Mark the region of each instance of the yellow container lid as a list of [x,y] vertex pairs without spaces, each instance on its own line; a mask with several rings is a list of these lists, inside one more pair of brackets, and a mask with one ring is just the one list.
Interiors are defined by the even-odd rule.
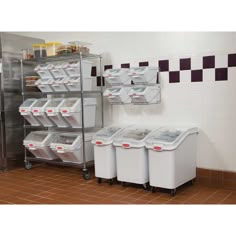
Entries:
[[48,46],[57,45],[62,45],[62,43],[58,42],[48,42],[44,45]]
[[46,45],[44,44],[32,44],[32,47],[46,47]]

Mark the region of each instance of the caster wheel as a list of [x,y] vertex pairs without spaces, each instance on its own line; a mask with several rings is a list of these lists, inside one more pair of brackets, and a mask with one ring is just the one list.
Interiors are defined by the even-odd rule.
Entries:
[[155,187],[151,187],[151,192],[154,193],[156,192],[156,188]]
[[87,169],[86,171],[83,171],[83,177],[85,180],[89,180],[91,177],[90,173]]
[[175,196],[176,194],[176,189],[172,189],[171,192],[171,196]]
[[110,186],[113,185],[113,179],[110,179],[108,182]]
[[195,181],[196,180],[191,180],[189,181],[190,185],[194,185]]
[[32,168],[32,164],[30,162],[26,162],[28,163],[25,163],[25,168],[26,170],[30,170]]
[[97,183],[100,184],[101,184],[102,180],[101,178],[97,178]]
[[126,187],[126,183],[125,182],[121,182],[122,187]]
[[149,191],[149,189],[150,189],[148,184],[143,184],[143,189]]

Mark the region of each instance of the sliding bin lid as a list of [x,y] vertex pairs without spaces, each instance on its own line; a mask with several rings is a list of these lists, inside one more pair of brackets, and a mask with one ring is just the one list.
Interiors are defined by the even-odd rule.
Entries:
[[32,99],[28,99],[23,102],[20,107],[20,108],[24,107],[25,108],[31,107],[37,100],[38,99],[33,98]]

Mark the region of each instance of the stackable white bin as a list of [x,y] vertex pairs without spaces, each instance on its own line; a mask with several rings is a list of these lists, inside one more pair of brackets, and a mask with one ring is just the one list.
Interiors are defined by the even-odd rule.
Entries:
[[99,131],[93,136],[92,143],[94,146],[94,151],[95,171],[95,175],[98,179],[99,184],[100,183],[102,178],[103,179],[107,179],[111,180],[116,177],[117,177],[116,158],[115,147],[112,145],[114,136],[121,132],[122,128],[118,126],[110,126],[104,128]]
[[[81,128],[82,126],[82,114],[81,107],[82,109],[81,103],[81,99],[79,98],[67,98],[65,99],[64,99],[62,104],[60,108],[60,112],[62,115],[73,128]],[[95,126],[96,106],[96,98],[84,98],[83,103],[84,101],[84,127],[86,128]]]
[[[82,134],[80,133],[61,133],[56,135],[53,141],[51,142],[50,147],[54,152],[63,162],[80,164],[83,163],[83,145]],[[86,162],[94,160],[93,146],[91,142],[93,134],[94,133],[85,133],[85,148]]]
[[67,63],[64,62],[64,63],[51,64],[50,71],[54,78],[63,78],[68,76],[68,74],[67,74],[65,69],[64,68],[64,67]]
[[112,88],[108,88],[104,91],[103,96],[107,98],[109,102],[113,104],[120,103],[125,103],[123,104],[131,103],[131,97],[128,95],[131,89],[132,88],[126,87],[110,87]]
[[125,68],[122,68],[118,69],[107,69],[104,73],[103,75],[108,83],[109,84],[112,86],[120,85],[124,85],[131,84],[131,79],[128,75],[129,69]]
[[34,131],[27,135],[28,136],[24,139],[23,143],[26,148],[37,158],[49,160],[59,159],[58,158],[55,154],[50,148],[49,146],[55,135],[55,133],[51,133],[46,131]]
[[153,86],[138,86],[132,87],[130,91],[129,90],[129,95],[132,101],[132,103],[137,104],[148,104],[159,103],[161,99],[160,86],[161,85],[157,85]]
[[[81,91],[80,78],[81,77],[70,77],[67,82],[66,85],[67,89],[70,91]],[[92,76],[88,77],[83,77],[83,90],[86,91],[91,91],[93,88],[93,82],[95,79],[95,77],[91,77]]]
[[33,126],[40,126],[41,124],[39,120],[34,116],[33,115],[31,111],[32,108],[37,101],[37,99],[33,98],[29,98],[31,99],[26,99],[23,103],[19,108],[19,111],[22,116]]
[[192,180],[196,177],[196,154],[197,136],[198,130],[194,127],[184,127],[180,128],[172,127],[163,127],[153,132],[146,141],[146,148],[148,149],[149,159],[149,172],[150,186],[155,187],[169,189],[171,190],[171,194],[174,195],[176,191],[176,188],[185,183]]
[[153,129],[151,128],[146,128],[138,126],[132,126],[125,129],[114,137],[113,144],[116,148],[117,170],[117,178],[119,181],[133,183],[138,184],[142,184],[146,188],[149,181],[148,159],[147,150],[145,147],[145,141],[151,133]]
[[131,79],[134,83],[135,84],[155,84],[157,79],[157,75],[158,69],[157,67],[152,67],[148,66],[146,67],[137,67],[131,68],[129,72],[129,77],[130,75]]
[[42,99],[38,99],[36,103],[35,102],[31,109],[31,110],[34,116],[40,121],[42,125],[46,127],[50,127],[55,126],[54,122],[48,117],[45,111],[46,111],[46,108],[50,102],[50,99],[44,98],[40,98]]
[[55,92],[67,92],[68,90],[66,86],[66,85],[68,82],[69,78],[67,77],[60,77],[58,78],[54,78],[54,80],[52,84],[52,87]]
[[67,122],[62,116],[60,112],[60,108],[63,104],[63,102],[64,98],[53,98],[47,103],[47,107],[46,107],[45,111],[48,117],[59,127],[68,127],[70,126]]

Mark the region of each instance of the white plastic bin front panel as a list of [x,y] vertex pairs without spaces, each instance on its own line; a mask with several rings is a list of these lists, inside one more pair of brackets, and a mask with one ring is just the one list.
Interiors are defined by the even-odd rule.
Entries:
[[41,64],[37,66],[36,66],[34,70],[41,78],[45,78],[46,79],[51,78],[52,80],[53,76],[50,71],[50,68],[53,67],[49,64]]
[[157,67],[138,67],[134,68],[131,68],[129,74],[129,75],[135,84],[155,84],[157,79],[157,75],[158,69]]
[[103,146],[94,146],[94,150],[95,170],[95,176],[100,178],[111,179],[116,177],[117,176],[116,165],[116,158],[115,149],[113,145],[111,144]]
[[113,85],[120,85],[131,84],[131,80],[129,76],[128,75],[129,69],[123,68],[119,68],[121,69],[109,69],[105,71],[103,75],[108,83],[108,84]]
[[113,87],[115,88],[107,88],[104,92],[103,96],[107,98],[109,102],[114,104],[115,103],[131,103],[131,99],[128,93],[130,90],[130,88],[120,87],[121,88],[116,87],[118,88]]
[[135,148],[125,149],[120,147],[116,147],[117,170],[117,177],[119,181],[121,181],[139,184],[144,184],[148,182],[149,182],[148,160],[147,151],[145,148]]
[[185,140],[175,149],[171,151],[155,151],[151,149],[148,150],[149,158],[149,171],[150,185],[153,186],[163,188],[172,189],[176,188],[185,183],[195,178],[196,176],[196,150],[197,134],[192,134],[187,136]]
[[56,78],[54,79],[54,83],[52,85],[53,90],[56,92],[64,92],[68,91],[67,87],[65,85],[65,78],[63,77],[61,78]]
[[[65,67],[64,68],[69,76],[72,77],[76,77],[80,76],[80,63],[78,62],[70,62],[72,63],[67,63]],[[83,77],[89,77],[91,76],[92,62],[88,61],[82,61],[82,67]]]
[[65,70],[63,69],[64,63],[59,63],[54,65],[53,65],[51,69],[50,70],[50,71],[53,75],[54,78],[62,78],[67,77],[67,74]]
[[54,91],[52,87],[53,79],[49,78],[42,78],[38,80],[35,83],[35,84],[39,89],[40,91],[45,93],[49,92],[53,92]]
[[[71,77],[66,85],[69,91],[81,91],[80,78],[81,77],[72,77],[72,79]],[[94,78],[90,77],[85,77],[83,80],[83,90],[86,91],[91,91],[92,89],[93,82]]]

